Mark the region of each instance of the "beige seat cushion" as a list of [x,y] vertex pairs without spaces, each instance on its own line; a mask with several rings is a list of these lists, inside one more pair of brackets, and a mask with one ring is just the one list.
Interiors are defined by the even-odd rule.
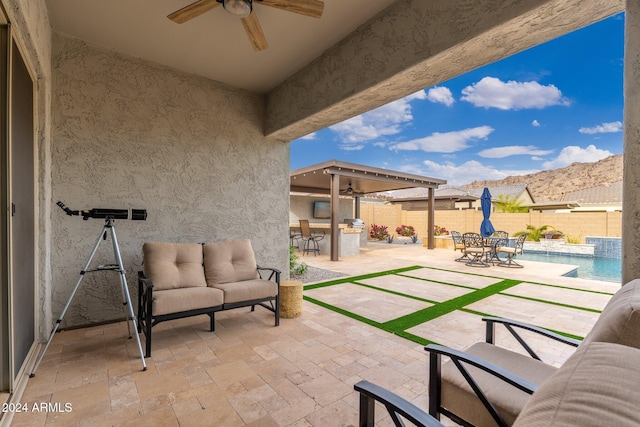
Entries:
[[225,304],[275,297],[278,293],[278,286],[276,282],[259,279],[255,279],[237,282],[218,284],[214,285],[215,288],[224,291],[224,300]]
[[584,345],[570,357],[560,369],[545,382],[541,386],[528,401],[513,427],[561,426],[600,427],[605,426],[628,427],[640,425],[640,372],[638,368],[640,361],[640,350],[622,345],[602,342],[592,342]]
[[217,307],[223,305],[224,294],[221,290],[214,288],[210,288],[206,287],[199,287],[175,289],[170,289],[153,292],[153,315],[162,315],[204,308]]
[[190,244],[150,242],[143,245],[143,252],[144,258],[143,265],[145,276],[154,283],[154,291],[192,287],[206,287],[206,282],[203,267],[203,259],[202,244]]
[[204,262],[206,282],[208,286],[214,286],[220,284],[250,280],[259,278],[257,271],[257,266],[254,253],[249,239],[236,240],[217,243],[212,243],[204,245]]
[[[490,426],[495,427],[496,423],[453,363],[449,361],[443,364],[441,373],[442,379],[441,405],[457,415],[479,427],[484,426]],[[535,384],[539,385],[558,369],[532,358],[485,342],[478,342],[469,347],[465,352],[495,364],[508,371]],[[468,365],[464,365],[508,424],[513,422],[531,396],[509,385],[503,381],[489,374]]]
[[619,289],[609,301],[605,307],[591,330],[585,338],[581,346],[593,341],[616,343],[634,347],[640,349],[640,279],[635,279]]

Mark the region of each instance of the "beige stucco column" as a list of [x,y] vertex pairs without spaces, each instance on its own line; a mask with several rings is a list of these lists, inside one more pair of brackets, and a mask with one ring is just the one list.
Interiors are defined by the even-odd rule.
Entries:
[[640,278],[640,2],[636,0],[626,0],[626,17],[624,67],[624,168],[623,176],[624,186],[623,192],[622,239],[622,283],[624,284],[636,278]]

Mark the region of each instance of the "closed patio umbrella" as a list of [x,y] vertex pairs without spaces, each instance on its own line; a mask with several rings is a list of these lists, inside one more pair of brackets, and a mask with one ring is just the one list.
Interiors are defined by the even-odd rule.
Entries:
[[495,230],[490,220],[491,206],[491,195],[488,188],[485,187],[482,194],[481,199],[481,204],[483,215],[483,220],[480,227],[480,234],[485,237],[491,236],[495,231]]

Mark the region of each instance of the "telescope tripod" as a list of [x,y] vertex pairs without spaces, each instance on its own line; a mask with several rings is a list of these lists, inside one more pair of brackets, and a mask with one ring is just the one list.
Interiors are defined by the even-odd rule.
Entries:
[[[30,378],[35,377],[35,372],[55,335],[66,312],[86,273],[101,271],[117,271],[120,276],[124,300],[123,305],[127,307],[129,312],[128,314],[132,324],[143,367],[144,372],[147,368],[137,328],[136,317],[133,308],[126,280],[126,276],[117,240],[113,218],[107,217],[104,225],[83,268],[67,301],[51,332],[50,336],[31,373]],[[87,270],[100,244],[101,240],[106,240],[108,231],[110,233],[116,260],[116,264],[107,264],[99,265],[95,270]],[[127,322],[129,338],[131,340],[131,328]]]

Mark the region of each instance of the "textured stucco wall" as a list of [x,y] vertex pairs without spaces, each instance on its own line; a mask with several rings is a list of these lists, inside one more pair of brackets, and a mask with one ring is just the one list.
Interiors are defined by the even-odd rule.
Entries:
[[638,165],[640,165],[640,2],[636,0],[627,0],[626,11],[624,81],[624,154],[623,177],[624,185],[623,189],[622,250],[622,283],[625,284],[632,280],[640,277],[640,169]]
[[[116,228],[134,305],[137,293],[136,271],[141,270],[141,248],[144,241],[207,242],[247,237],[252,240],[258,263],[287,271],[288,262],[289,144],[266,139],[263,134],[264,101],[262,97],[202,78],[185,74],[88,45],[82,41],[54,33],[53,42],[53,150],[52,203],[60,200],[73,209],[106,208],[143,208],[148,210],[148,221],[117,221]],[[53,255],[52,309],[55,315],[60,312],[103,225],[104,220],[69,217],[57,209],[52,213]],[[64,319],[63,327],[89,324],[123,318],[121,289],[117,273],[99,272],[85,277]],[[113,262],[112,247],[107,241],[96,256],[101,262]]]

